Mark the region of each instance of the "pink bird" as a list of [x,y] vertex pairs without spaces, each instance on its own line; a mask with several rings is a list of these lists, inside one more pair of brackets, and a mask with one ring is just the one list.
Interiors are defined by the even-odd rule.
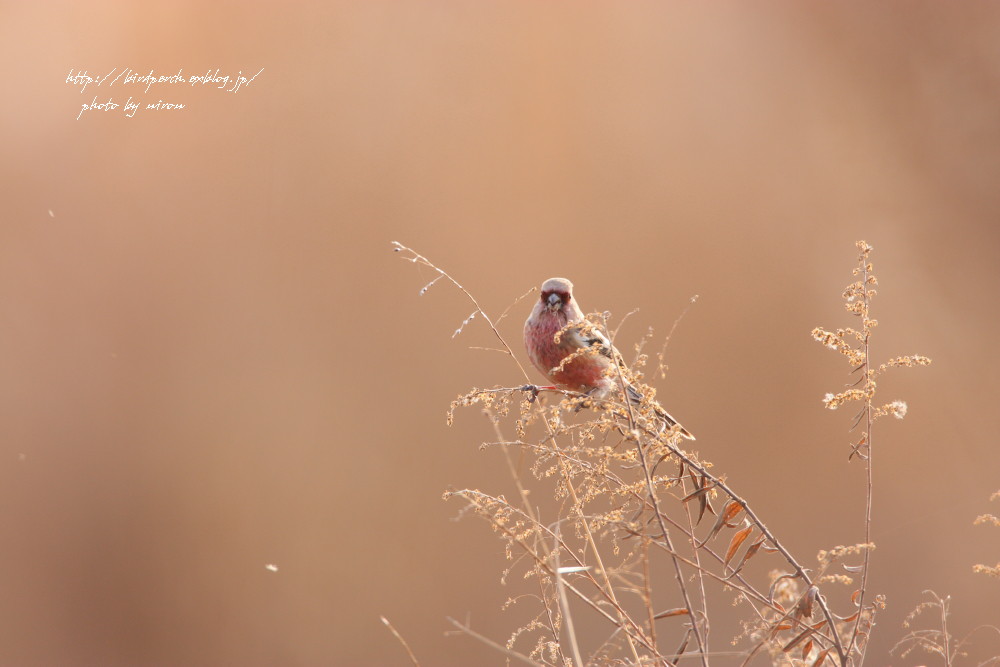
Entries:
[[[597,399],[604,399],[619,386],[616,374],[607,372],[615,359],[620,359],[620,355],[603,333],[587,323],[573,295],[573,285],[568,279],[556,277],[542,283],[539,299],[525,323],[524,339],[529,358],[535,367],[558,388],[582,393]],[[658,405],[654,404],[655,413],[670,428],[679,423]],[[631,403],[638,404],[642,399],[641,393],[632,384],[626,384],[626,392]],[[579,354],[564,364],[564,359],[586,348],[595,348],[592,352]],[[683,436],[694,441],[694,436],[681,426],[679,432]],[[554,339],[561,330],[562,334],[558,342]]]

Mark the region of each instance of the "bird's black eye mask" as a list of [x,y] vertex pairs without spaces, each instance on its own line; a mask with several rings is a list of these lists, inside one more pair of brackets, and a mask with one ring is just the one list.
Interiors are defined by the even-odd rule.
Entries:
[[541,300],[548,304],[554,305],[555,301],[551,298],[554,296],[558,299],[558,303],[565,304],[569,302],[571,298],[567,292],[555,290],[546,290],[541,293]]

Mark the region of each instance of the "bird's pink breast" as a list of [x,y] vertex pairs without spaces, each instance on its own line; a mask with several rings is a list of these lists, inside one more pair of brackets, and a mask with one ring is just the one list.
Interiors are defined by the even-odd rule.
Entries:
[[534,320],[527,323],[525,330],[525,342],[532,362],[550,381],[567,389],[584,392],[607,383],[604,371],[610,363],[605,357],[587,353],[579,355],[558,372],[550,373],[552,369],[558,367],[565,358],[579,348],[567,342],[556,343],[554,337],[564,326],[560,317],[543,310]]

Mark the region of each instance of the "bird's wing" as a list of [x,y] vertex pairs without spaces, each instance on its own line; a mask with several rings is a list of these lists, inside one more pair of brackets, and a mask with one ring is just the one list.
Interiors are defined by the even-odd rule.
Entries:
[[[577,348],[594,348],[603,356],[624,366],[624,361],[603,332],[590,322],[584,321],[567,328],[562,337]],[[653,400],[653,410],[665,424],[666,428],[670,428],[679,423],[657,403]],[[628,399],[631,403],[637,405],[641,403],[644,397],[631,383],[626,383],[625,388]],[[695,440],[694,436],[681,425],[679,434],[688,439]]]
[[587,348],[596,347],[597,351],[603,356],[612,359],[614,349],[606,336],[596,326],[589,322],[584,321],[567,328],[564,334],[564,339],[571,343],[574,347],[583,348]]

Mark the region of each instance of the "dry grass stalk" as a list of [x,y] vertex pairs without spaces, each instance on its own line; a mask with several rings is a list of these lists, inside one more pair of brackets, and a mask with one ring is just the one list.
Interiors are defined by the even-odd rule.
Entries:
[[[928,590],[923,592],[932,599],[920,603],[908,614],[903,623],[903,628],[911,630],[891,649],[891,653],[898,653],[901,658],[905,658],[917,649],[942,659],[945,667],[951,667],[957,658],[966,656],[965,647],[970,644],[973,635],[985,631],[1000,637],[1000,628],[989,625],[978,626],[961,638],[954,637],[948,627],[951,597],[947,596],[942,598],[932,591]],[[936,628],[912,628],[919,616],[929,611],[937,612],[934,616]],[[985,661],[978,663],[978,667],[1000,664],[1000,656],[996,656]]]
[[[996,578],[1000,578],[1000,561],[995,566],[991,566],[983,564],[976,564],[973,568],[974,572]],[[976,518],[973,525],[989,525],[995,527],[1000,527],[1000,519],[994,515],[990,514],[983,514]],[[1000,499],[1000,490],[991,495],[991,501]]]

